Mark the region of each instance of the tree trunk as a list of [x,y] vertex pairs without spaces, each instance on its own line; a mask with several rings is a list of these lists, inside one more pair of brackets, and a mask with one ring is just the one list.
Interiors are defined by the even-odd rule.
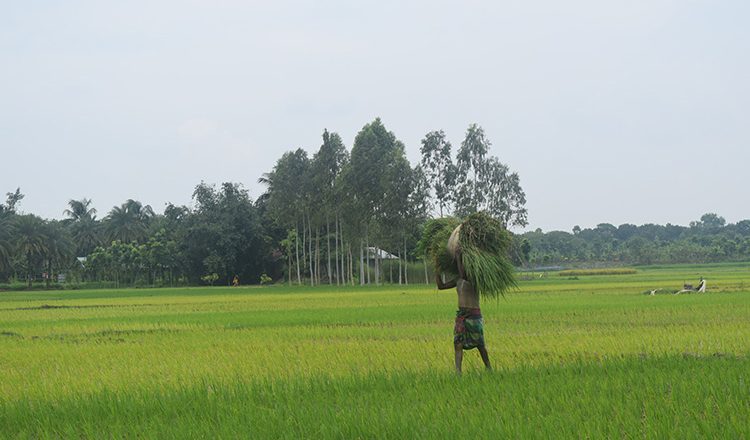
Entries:
[[369,224],[366,228],[365,239],[366,247],[365,245],[366,266],[365,271],[366,269],[366,281],[368,285],[371,282],[370,275],[369,265],[370,261],[370,253],[369,248],[370,250],[369,241]]
[[331,252],[330,229],[330,223],[328,217],[326,220],[326,238],[327,242],[326,243],[327,265],[327,270],[326,274],[328,279],[328,284],[331,285],[333,278],[331,272]]
[[349,271],[349,277],[350,283],[353,287],[354,285],[354,270],[353,257],[351,247],[351,243],[348,243],[348,249]]
[[404,259],[405,263],[404,272],[404,280],[406,285],[408,285],[408,254],[406,248],[406,241],[404,238]]
[[428,285],[429,285],[429,280],[428,276],[427,265],[426,256],[423,256],[424,267],[425,279],[425,284]]
[[389,258],[388,261],[388,282],[392,284],[393,284],[393,259]]
[[[307,231],[306,220],[306,216],[303,212],[302,217],[302,228],[303,232],[302,251],[302,264],[305,269],[304,270],[307,270],[307,253],[308,255],[307,248]],[[302,272],[304,275],[304,271]]]
[[398,255],[398,271],[399,269],[398,278],[398,284],[401,285],[402,283],[402,268],[401,253],[399,250]]
[[364,287],[365,283],[365,278],[364,251],[362,247],[362,240],[360,237],[359,242],[359,285]]
[[375,251],[374,261],[375,271],[375,284],[378,285],[380,284],[380,251],[378,247],[374,245]]
[[315,280],[313,264],[313,260],[312,235],[311,222],[308,214],[307,225],[308,223],[308,252],[309,260],[310,282],[311,286],[315,286]]
[[337,286],[340,285],[340,275],[341,273],[339,269],[339,231],[338,212],[335,218],[335,252],[334,256],[335,258],[335,270],[336,282]]
[[298,285],[301,285],[300,262],[299,253],[299,242],[298,238],[299,227],[298,222],[295,227],[295,236],[296,258],[296,265],[297,279]]
[[322,280],[321,271],[321,266],[320,237],[320,228],[316,228],[316,280],[316,284],[320,285]]
[[292,256],[290,250],[288,250],[288,266],[287,271],[288,279],[288,283],[291,287],[292,283]]

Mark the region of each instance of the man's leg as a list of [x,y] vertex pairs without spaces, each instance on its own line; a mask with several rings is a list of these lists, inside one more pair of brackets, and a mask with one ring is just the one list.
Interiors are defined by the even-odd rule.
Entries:
[[463,348],[462,344],[458,343],[456,343],[455,345],[454,343],[455,355],[455,363],[456,373],[461,376],[462,368]]
[[480,353],[482,359],[487,370],[492,370],[489,358],[488,353],[485,346],[479,346],[478,349]]

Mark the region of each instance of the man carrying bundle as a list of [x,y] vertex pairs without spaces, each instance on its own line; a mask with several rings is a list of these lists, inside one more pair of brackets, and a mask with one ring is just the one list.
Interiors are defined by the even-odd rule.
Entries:
[[[491,369],[483,334],[483,321],[479,305],[480,297],[489,298],[497,298],[516,286],[514,275],[514,269],[507,256],[512,237],[499,221],[482,212],[469,215],[464,221],[453,218],[443,218],[430,220],[425,226],[420,244],[426,258],[432,259],[435,268],[437,288],[442,290],[456,287],[459,307],[456,317],[454,331],[455,365],[457,372],[460,376],[462,370],[463,350],[477,348],[487,369]],[[445,282],[443,276],[452,277],[451,281]]]
[[485,366],[487,370],[492,370],[487,350],[485,346],[483,331],[483,321],[479,304],[479,296],[470,281],[466,279],[460,250],[455,246],[460,225],[454,231],[449,242],[449,249],[453,243],[458,271],[458,277],[446,283],[441,280],[441,273],[436,272],[436,280],[438,289],[442,290],[456,287],[458,296],[458,309],[455,321],[454,332],[455,366],[457,374],[461,374],[462,368],[463,350],[478,349]]

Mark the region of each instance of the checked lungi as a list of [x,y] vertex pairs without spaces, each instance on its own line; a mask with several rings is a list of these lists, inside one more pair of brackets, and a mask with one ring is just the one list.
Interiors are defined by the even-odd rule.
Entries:
[[469,350],[474,348],[483,347],[485,344],[483,332],[483,319],[479,308],[468,308],[460,307],[456,314],[454,333],[454,345],[461,345],[464,350]]

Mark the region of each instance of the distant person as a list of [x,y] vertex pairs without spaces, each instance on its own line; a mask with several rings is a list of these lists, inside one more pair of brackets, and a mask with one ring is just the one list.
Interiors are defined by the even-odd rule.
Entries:
[[239,286],[239,279],[237,275],[235,275],[232,282],[232,286],[235,287]]
[[705,293],[706,289],[706,285],[705,280],[702,276],[696,290],[699,292]]
[[[458,296],[458,309],[455,321],[454,334],[455,369],[459,376],[462,372],[463,351],[477,348],[487,370],[492,370],[484,339],[483,330],[483,322],[479,302],[479,295],[465,275],[461,252],[456,243],[459,228],[456,228],[451,237],[453,241],[451,251],[455,258],[458,270],[458,277],[445,283],[442,280],[440,273],[436,273],[436,281],[438,289],[442,290],[456,287]],[[449,250],[451,247],[451,241],[449,241]]]

